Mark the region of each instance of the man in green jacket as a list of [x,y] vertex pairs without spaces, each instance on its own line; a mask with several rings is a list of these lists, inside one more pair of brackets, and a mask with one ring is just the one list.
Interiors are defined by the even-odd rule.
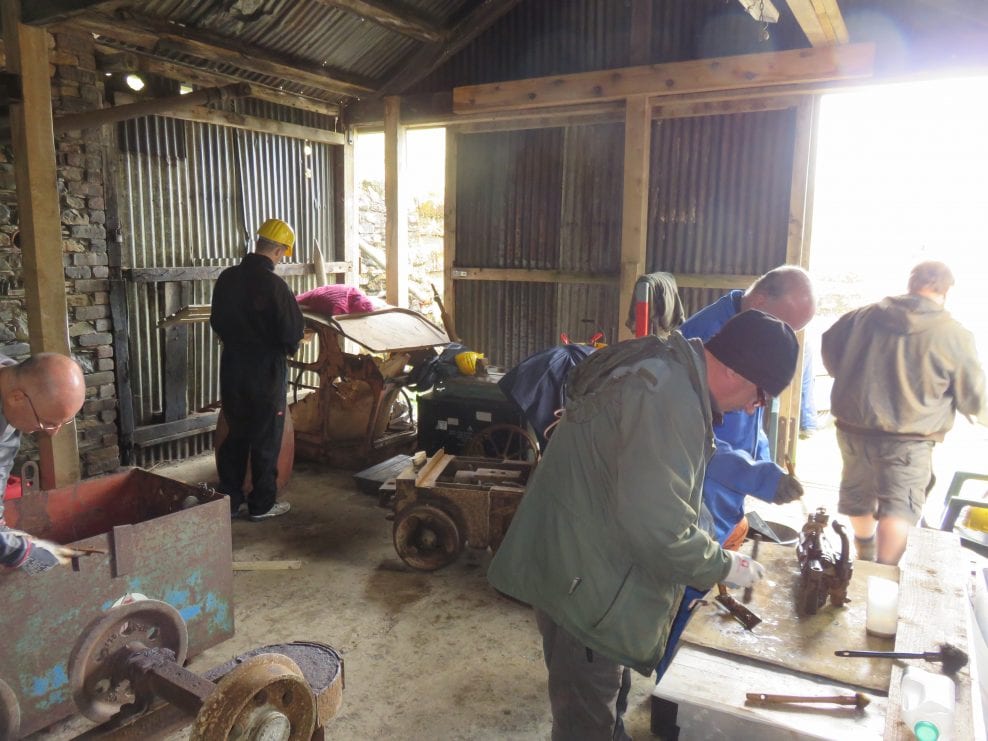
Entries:
[[887,298],[843,315],[822,337],[822,361],[834,381],[831,394],[831,408],[843,461],[838,511],[851,519],[858,558],[896,565],[905,549],[909,529],[919,521],[928,491],[932,486],[932,450],[951,428],[957,412],[988,421],[984,375],[972,335],[943,309],[948,291],[955,281],[944,262],[927,261],[913,267],[908,284],[908,294]]
[[765,574],[759,563],[723,549],[697,526],[706,463],[714,449],[712,426],[724,411],[753,410],[790,384],[799,348],[791,327],[756,309],[732,317],[705,345],[674,332],[667,340],[649,337],[623,342],[596,352],[574,369],[569,381],[566,409],[487,575],[494,588],[533,606],[543,641],[555,741],[626,738],[617,699],[627,667],[649,676],[661,657],[685,584],[705,590],[720,582],[738,587],[752,585]]

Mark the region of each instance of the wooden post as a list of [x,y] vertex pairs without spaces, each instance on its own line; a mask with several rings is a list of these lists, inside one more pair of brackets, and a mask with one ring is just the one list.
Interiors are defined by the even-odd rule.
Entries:
[[344,261],[349,265],[345,278],[346,283],[353,286],[358,286],[360,273],[359,230],[359,219],[357,206],[354,139],[356,134],[353,128],[348,127],[344,133],[345,142],[340,154],[343,160],[343,219],[344,229],[343,252]]
[[404,183],[405,155],[405,129],[400,123],[400,97],[389,96],[384,98],[385,108],[384,130],[385,144],[386,271],[386,295],[388,303],[401,307],[408,307],[409,269],[407,222],[407,208]]
[[626,104],[622,214],[621,269],[619,289],[618,316],[615,323],[619,329],[619,339],[629,339],[634,336],[624,323],[625,314],[631,304],[635,281],[647,269],[647,219],[651,130],[651,112],[647,96],[639,95],[627,99]]
[[453,272],[456,261],[456,219],[457,197],[457,166],[459,135],[448,128],[446,134],[444,213],[444,264],[443,305],[456,326],[456,318],[455,283],[453,279]]
[[[789,225],[786,252],[786,263],[809,268],[809,236],[811,232],[813,180],[815,173],[815,147],[818,113],[817,96],[806,96],[797,104],[794,131],[792,181],[790,194]],[[776,444],[776,462],[783,465],[786,457],[796,461],[796,446],[799,427],[802,392],[801,386],[803,357],[805,350],[805,332],[800,332],[800,349],[795,376],[791,384],[781,395],[779,401],[779,426]]]
[[[23,100],[9,105],[23,261],[23,272],[31,352],[47,351],[70,355],[67,321],[67,308],[62,249],[60,204],[56,186],[56,166],[46,30],[21,24],[21,0],[3,0],[2,15],[7,71],[21,77]],[[75,421],[69,423],[54,437],[39,435],[41,489],[50,489],[79,480],[80,470]]]

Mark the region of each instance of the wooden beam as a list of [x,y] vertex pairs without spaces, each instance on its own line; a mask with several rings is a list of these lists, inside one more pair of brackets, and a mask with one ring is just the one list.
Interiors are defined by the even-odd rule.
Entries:
[[[53,352],[70,355],[62,247],[60,203],[56,185],[56,167],[48,57],[48,34],[44,29],[21,24],[21,0],[4,0],[1,8],[7,71],[21,77],[22,100],[9,105],[15,177],[29,336],[32,353]],[[67,485],[81,478],[75,420],[71,420],[56,436],[38,435],[40,482],[43,490]]]
[[[211,87],[224,85],[234,82],[244,82],[244,79],[231,74],[201,69],[195,66],[170,60],[146,51],[121,50],[107,43],[99,43],[96,48],[106,53],[115,53],[121,55],[115,61],[113,71],[130,72],[145,72],[199,87]],[[250,97],[289,107],[339,118],[341,112],[339,104],[329,102],[274,88],[255,82],[250,82]]]
[[194,413],[183,419],[139,427],[134,432],[134,444],[139,447],[149,447],[165,442],[194,434],[200,434],[215,429],[219,413],[217,410],[212,412]]
[[664,96],[711,91],[733,90],[800,83],[868,77],[872,74],[875,49],[873,43],[850,46],[775,52],[627,68],[453,88],[453,110],[457,113],[466,113],[577,104],[620,99],[638,95]]
[[400,98],[388,96],[385,100],[385,122],[384,140],[385,148],[385,185],[386,235],[385,239],[386,261],[386,299],[388,303],[400,307],[408,307],[408,265],[407,204],[404,180],[405,176],[405,131],[400,122]]
[[[155,267],[122,269],[122,274],[124,278],[133,283],[147,283],[215,280],[223,270],[230,266],[189,266],[185,267]],[[312,274],[316,271],[313,263],[281,263],[275,267],[275,273],[280,276],[298,276]],[[325,264],[327,273],[334,274],[346,273],[349,269],[348,263],[342,262],[335,262]]]
[[400,93],[425,77],[465,47],[484,31],[521,1],[519,0],[482,0],[479,4],[465,17],[450,29],[444,41],[426,45],[410,59],[401,61],[399,71],[381,86],[381,93],[390,95]]
[[800,27],[813,47],[824,47],[849,43],[849,35],[840,10],[836,0],[785,0]]
[[343,245],[343,256],[348,267],[344,279],[347,284],[354,286],[359,284],[360,267],[359,220],[355,158],[355,138],[353,129],[348,129],[345,134],[345,142],[338,156],[342,158],[343,182],[341,183],[342,199]]
[[212,124],[271,134],[337,146],[342,146],[346,140],[342,133],[306,126],[277,121],[270,119],[197,106],[164,114],[173,118],[202,123]]
[[619,339],[628,339],[634,336],[621,319],[632,303],[634,285],[638,277],[647,271],[647,225],[651,134],[652,127],[650,105],[645,95],[628,98],[626,102],[622,205],[621,264],[620,270],[618,312],[615,323],[618,328]]
[[372,92],[371,82],[352,80],[300,60],[281,57],[263,48],[246,44],[232,44],[230,39],[209,31],[200,30],[128,12],[122,13],[121,17],[101,16],[85,20],[86,27],[96,26],[99,34],[147,49],[177,52],[199,57],[210,62],[221,62],[258,74],[276,77],[347,96],[358,96]]
[[459,138],[458,132],[447,130],[445,141],[444,230],[443,305],[452,322],[452,326],[456,326],[454,274],[456,261],[457,177]]
[[435,43],[443,41],[445,37],[444,32],[421,18],[406,12],[400,12],[369,0],[317,0],[319,4],[349,12],[399,34],[428,43]]
[[129,3],[131,0],[30,0],[24,8],[22,22],[26,24],[44,26],[63,21],[80,14],[96,11],[107,12]]
[[213,103],[221,103],[234,97],[244,97],[250,94],[250,85],[246,83],[238,83],[218,88],[208,88],[185,95],[177,95],[114,106],[62,116],[54,120],[54,133],[59,134],[65,132],[97,127],[107,124],[152,115],[172,116],[185,109]]
[[455,280],[466,280],[551,283],[564,284],[584,284],[613,285],[618,279],[617,275],[545,269],[501,268],[484,268],[456,266],[450,268],[450,279]]

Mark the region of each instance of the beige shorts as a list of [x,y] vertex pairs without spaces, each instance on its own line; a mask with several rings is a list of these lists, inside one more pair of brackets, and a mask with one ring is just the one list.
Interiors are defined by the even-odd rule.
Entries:
[[863,435],[837,429],[837,439],[843,459],[843,469],[839,497],[839,513],[850,516],[872,515],[877,519],[892,517],[903,519],[914,525],[919,521],[927,495],[933,483],[932,462],[933,441],[915,441]]

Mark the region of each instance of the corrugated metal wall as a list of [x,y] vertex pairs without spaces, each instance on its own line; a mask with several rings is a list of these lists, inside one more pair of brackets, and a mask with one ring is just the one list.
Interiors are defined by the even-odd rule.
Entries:
[[[291,262],[313,263],[314,247],[319,247],[327,261],[338,260],[333,239],[332,146],[211,125],[151,117],[119,130],[118,209],[124,240],[124,268],[220,266],[234,265],[242,258],[257,226],[268,217],[283,218],[295,227],[298,241]],[[129,283],[127,293],[130,333],[131,381],[136,426],[159,422],[164,398],[163,360],[164,332],[156,325],[169,313],[165,304],[165,283]],[[200,410],[218,400],[219,346],[207,323],[189,325],[188,409]],[[148,459],[134,461],[140,466],[162,459],[193,454],[211,447],[208,434],[144,452]],[[179,306],[211,303],[212,280],[182,282]],[[313,276],[288,278],[296,293],[315,285]],[[134,153],[142,150],[135,137],[155,144],[142,148],[159,154]]]
[[[623,128],[619,123],[549,129],[461,135],[457,147],[456,266],[468,267],[554,269],[616,276],[620,270]],[[689,274],[758,274],[785,262],[796,116],[792,108],[752,113],[655,120],[652,129],[647,247],[647,270]],[[613,339],[628,307],[618,307],[617,278],[612,285],[529,283],[460,280],[456,284],[457,329],[472,348],[486,352],[494,364],[511,367],[530,354],[557,343],[560,331],[584,340],[598,327]],[[721,296],[721,289],[681,289],[687,311],[691,313]]]

